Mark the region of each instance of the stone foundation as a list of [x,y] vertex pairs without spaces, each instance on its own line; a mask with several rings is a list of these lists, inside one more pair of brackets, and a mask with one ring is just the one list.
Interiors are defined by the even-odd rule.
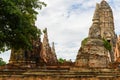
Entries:
[[67,77],[61,77],[57,76],[59,77],[45,76],[41,77],[43,76],[29,76],[25,77],[17,76],[7,76],[5,77],[0,77],[0,80],[120,80],[120,77],[114,77],[116,78],[110,77],[77,77],[73,78],[69,77],[65,78]]
[[[87,70],[83,69],[82,71],[82,69],[77,71],[73,70],[43,70],[35,69],[37,70],[33,69],[35,70],[30,70],[21,72],[21,71],[19,72],[18,70],[10,71],[8,70],[4,71],[0,71],[0,80],[120,80],[120,72],[110,69],[96,69],[92,70],[92,69]],[[15,73],[17,74],[14,74]]]
[[81,78],[83,77],[79,78],[66,78],[52,77],[46,76],[42,77],[36,76],[30,76],[28,77],[10,77],[0,78],[0,80],[120,80],[120,78],[99,78],[95,77],[89,78]]

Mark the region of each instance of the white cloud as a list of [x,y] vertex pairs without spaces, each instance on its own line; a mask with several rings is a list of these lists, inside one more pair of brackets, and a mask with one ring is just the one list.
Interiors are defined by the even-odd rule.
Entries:
[[[98,1],[98,4],[101,0],[67,0],[55,0],[57,1],[49,0],[45,0],[45,2],[49,5],[45,8],[43,8],[43,9],[39,15],[37,23],[40,29],[42,27],[40,26],[48,27],[49,37],[51,43],[51,41],[55,41],[56,44],[57,42],[56,49],[56,50],[58,57],[61,57],[69,59],[75,59],[77,53],[79,48],[80,48],[80,44],[81,40],[87,36],[88,34],[89,27],[91,26],[92,22],[92,17],[94,12],[95,6]],[[119,30],[117,30],[118,28],[119,22],[120,21],[118,16],[119,16],[117,9],[120,13],[119,8],[119,6],[118,1],[120,0],[113,0],[115,1],[109,0],[107,0],[113,8],[113,10],[116,16],[115,17],[115,25],[117,33],[118,33]],[[114,2],[114,4],[115,5],[111,4]],[[114,5],[116,6],[114,7]],[[115,4],[118,4],[116,5]]]
[[44,1],[48,4],[48,6],[42,10],[38,17],[38,21],[36,22],[36,26],[37,24],[39,28],[48,27],[48,30],[50,42],[55,41],[56,44],[57,42],[56,48],[56,52],[58,57],[62,57],[67,59],[71,59],[75,60],[75,58],[77,54],[79,47],[80,49],[80,44],[81,40],[87,36],[89,27],[91,26],[92,18],[94,12],[94,8],[96,4],[96,2],[91,0],[87,1],[83,0],[58,0],[54,2],[48,0]]
[[[114,0],[116,1],[112,1],[111,5],[113,10],[114,20],[115,26],[115,30],[118,35],[120,34],[120,8],[119,10],[120,6],[120,3],[119,5],[120,1],[120,0]],[[112,5],[112,3],[113,3],[113,4]]]

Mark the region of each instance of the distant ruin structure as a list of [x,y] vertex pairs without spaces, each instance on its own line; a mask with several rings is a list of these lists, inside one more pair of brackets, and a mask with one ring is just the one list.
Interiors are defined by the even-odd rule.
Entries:
[[45,28],[44,32],[44,36],[43,41],[42,43],[40,38],[35,41],[32,41],[32,46],[33,46],[32,50],[27,50],[27,51],[22,49],[16,50],[12,49],[11,52],[11,54],[9,62],[10,64],[21,65],[27,65],[36,64],[36,66],[43,65],[48,65],[57,63],[57,58],[56,56],[54,42],[51,49],[51,47],[50,47],[48,38],[47,29],[48,28]]
[[47,64],[52,64],[57,62],[57,57],[56,56],[54,44],[53,43],[52,48],[50,47],[48,38],[47,29],[48,28],[45,28],[44,33],[44,35],[42,47],[42,51],[40,55],[43,61]]

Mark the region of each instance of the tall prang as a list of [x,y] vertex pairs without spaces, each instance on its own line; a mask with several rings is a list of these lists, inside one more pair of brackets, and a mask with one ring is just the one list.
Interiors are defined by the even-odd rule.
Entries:
[[57,58],[55,48],[54,42],[52,42],[52,46],[51,49],[53,57],[54,62],[57,62]]
[[104,0],[101,2],[100,9],[102,10],[99,10],[100,12],[99,16],[100,14],[100,21],[101,33],[101,37],[105,39],[111,44],[112,48],[110,54],[112,63],[114,60],[114,54],[116,43],[117,36],[116,35],[114,29],[114,20],[112,10],[108,3]]
[[[43,61],[43,63],[47,64],[49,64],[47,65],[52,64],[57,62],[57,59],[56,54],[53,53],[51,48],[49,44],[48,36],[47,32],[47,28],[45,28],[44,32],[43,30],[44,34],[44,35],[42,47],[42,51],[40,55]],[[55,51],[55,50],[54,49],[54,51]]]
[[93,21],[92,25],[89,30],[89,34],[88,37],[83,40],[81,44],[81,47],[78,52],[77,58],[75,64],[76,66],[87,67],[98,67],[102,68],[104,67],[108,67],[109,63],[109,62],[113,62],[114,60],[114,52],[116,41],[117,36],[116,35],[114,29],[113,15],[112,10],[108,3],[104,0],[102,0],[100,4],[98,4],[97,2],[96,7],[93,18],[92,22]]

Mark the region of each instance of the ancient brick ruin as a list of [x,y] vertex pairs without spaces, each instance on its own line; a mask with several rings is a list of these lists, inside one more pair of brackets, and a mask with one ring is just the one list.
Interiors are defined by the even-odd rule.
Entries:
[[56,55],[54,43],[52,43],[52,47],[50,46],[48,37],[47,28],[45,28],[44,33],[43,42],[41,42],[41,39],[37,39],[36,41],[33,41],[33,49],[31,50],[26,51],[21,49],[17,50],[17,51],[13,49],[11,51],[11,55],[10,59],[9,64],[8,64],[4,66],[0,67],[0,80],[2,79],[6,80],[10,78],[14,80],[120,80],[120,35],[118,38],[116,34],[115,35],[114,27],[114,20],[112,10],[108,3],[104,0],[102,0],[101,3],[97,3],[96,6],[92,21],[94,21],[93,22],[89,30],[89,33],[87,38],[86,38],[82,41],[80,49],[79,48],[77,56],[75,62],[68,64],[65,65],[61,64],[58,65],[57,57]]
[[[81,46],[78,52],[75,63],[75,66],[87,68],[105,68],[109,67],[109,63],[113,63],[120,57],[120,53],[119,36],[117,40],[117,35],[115,34],[114,27],[114,20],[112,10],[108,3],[104,0],[102,0],[101,3],[97,3],[96,6],[96,8],[93,17],[92,22],[93,20],[93,22],[89,30],[89,32],[88,37],[83,40],[81,44]],[[32,41],[33,43],[33,49],[31,50],[26,51],[21,49],[16,51],[13,48],[11,52],[10,62],[9,62],[10,64],[21,65],[31,65],[36,64],[33,66],[48,65],[52,65],[56,63],[57,63],[57,57],[55,51],[54,43],[52,43],[52,47],[50,47],[49,42],[47,31],[47,27],[46,29],[45,27],[44,34],[43,42],[41,42],[41,39],[35,40],[37,41]]]
[[[103,0],[99,5],[97,2],[95,11],[92,22],[93,21],[92,25],[89,30],[89,34],[87,38],[86,39],[82,41],[82,44],[80,50],[79,49],[75,65],[77,66],[84,67],[97,67],[102,68],[102,67],[104,68],[109,67],[109,63],[112,62],[114,62],[114,54],[116,41],[117,37],[115,33],[114,28],[113,15],[112,10],[108,3],[107,2]],[[109,50],[106,46],[110,45]]]
[[52,46],[53,47],[50,47],[48,38],[47,29],[46,27],[45,30],[44,35],[43,42],[41,42],[41,39],[37,39],[36,41],[32,41],[33,49],[31,50],[26,51],[21,49],[20,50],[16,50],[12,49],[11,52],[11,56],[9,62],[9,64],[19,65],[21,66],[25,66],[30,65],[28,66],[32,65],[35,66],[46,65],[53,64],[57,63],[57,57],[55,51],[54,42]]
[[[80,49],[79,49],[75,63],[75,66],[79,67],[88,68],[107,68],[109,67],[109,63],[113,63],[117,60],[118,60],[120,56],[120,52],[119,38],[118,36],[118,40],[114,30],[114,22],[112,10],[108,3],[104,0],[102,0],[100,4],[98,3],[96,4],[96,8],[94,13],[92,21],[94,21],[93,22],[89,30],[89,33],[87,38],[86,38],[82,41]],[[33,49],[31,50],[26,51],[21,49],[16,51],[17,50],[12,49],[11,51],[11,55],[9,63],[10,64],[18,65],[23,66],[37,66],[50,65],[57,64],[57,57],[55,51],[54,43],[52,44],[52,48],[50,47],[49,42],[47,31],[47,28],[45,28],[44,33],[43,42],[41,42],[41,39],[37,39],[36,41],[32,41],[33,45]]]

